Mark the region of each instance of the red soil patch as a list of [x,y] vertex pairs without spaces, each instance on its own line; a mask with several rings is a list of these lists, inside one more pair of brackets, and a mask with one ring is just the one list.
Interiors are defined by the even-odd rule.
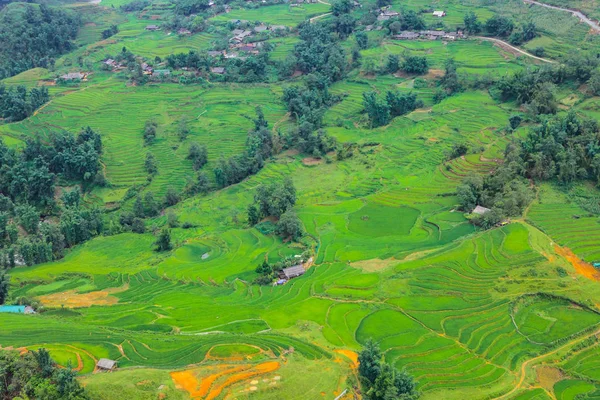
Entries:
[[554,249],[556,253],[562,256],[567,260],[568,260],[578,273],[582,275],[591,280],[600,281],[600,272],[592,265],[582,260],[578,257],[567,247],[562,247],[555,245]]
[[128,285],[124,285],[123,287],[117,288],[111,288],[101,291],[96,291],[82,294],[78,293],[74,290],[71,290],[60,293],[55,293],[49,295],[39,296],[38,299],[44,306],[74,308],[85,307],[89,307],[93,305],[99,305],[108,306],[116,304],[119,299],[110,294],[121,292],[128,289]]

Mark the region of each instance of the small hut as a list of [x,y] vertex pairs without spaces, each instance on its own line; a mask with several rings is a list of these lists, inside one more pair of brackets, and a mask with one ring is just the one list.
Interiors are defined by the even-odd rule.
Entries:
[[100,358],[102,359],[99,359],[96,365],[97,369],[101,371],[104,371],[109,372],[114,371],[117,367],[117,361],[112,360],[104,358]]

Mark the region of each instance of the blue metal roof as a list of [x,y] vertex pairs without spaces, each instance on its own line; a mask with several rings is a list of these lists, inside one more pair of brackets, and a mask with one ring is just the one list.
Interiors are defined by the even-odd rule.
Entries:
[[5,306],[0,306],[0,313],[24,313],[25,311],[25,306],[17,306],[3,305]]

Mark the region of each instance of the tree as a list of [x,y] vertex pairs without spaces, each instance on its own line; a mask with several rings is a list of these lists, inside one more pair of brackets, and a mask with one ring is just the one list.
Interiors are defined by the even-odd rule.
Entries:
[[258,208],[254,204],[250,204],[247,211],[248,217],[248,222],[250,226],[254,226],[255,225],[259,222],[260,218],[260,216]]
[[177,214],[176,215],[173,211],[169,211],[167,214],[167,223],[170,228],[174,228],[179,226],[179,222]]
[[81,197],[80,191],[77,187],[74,190],[68,191],[63,192],[61,199],[65,207],[78,207],[80,203]]
[[600,95],[600,71],[598,70],[594,70],[591,74],[591,76],[587,83],[588,87],[592,94],[596,95],[596,96]]
[[365,346],[359,354],[359,367],[358,369],[360,382],[366,399],[371,400],[395,400],[399,399],[408,400],[415,400],[419,398],[420,394],[416,389],[417,384],[414,380],[412,376],[405,371],[399,371],[381,359],[382,355],[376,343],[369,339],[365,344]]
[[164,203],[166,207],[169,207],[174,205],[178,203],[180,200],[179,194],[177,192],[171,185],[167,190],[166,195],[165,193]]
[[474,12],[470,11],[465,15],[463,20],[464,22],[465,27],[465,31],[470,34],[476,34],[480,32],[482,28],[477,16]]
[[167,251],[171,249],[172,248],[171,239],[171,233],[169,229],[165,227],[161,230],[154,243],[155,247],[155,251],[160,252]]
[[400,67],[400,60],[398,56],[393,54],[389,54],[387,59],[386,68],[387,72],[392,74],[397,72]]
[[4,304],[8,296],[9,285],[10,277],[4,271],[0,271],[0,305]]
[[377,94],[372,91],[363,93],[363,106],[369,118],[372,127],[376,127],[380,126],[385,125],[389,122],[390,118],[390,108],[388,104],[377,97]]
[[146,229],[144,221],[142,218],[134,218],[131,224],[131,228],[132,232],[136,233],[141,234],[145,233]]
[[441,81],[442,85],[446,91],[446,93],[450,95],[459,91],[463,89],[459,81],[458,77],[456,64],[454,59],[450,58],[445,61],[445,74]]
[[177,129],[177,134],[180,141],[185,141],[190,132],[189,128],[185,119],[181,119],[178,124]]
[[159,214],[160,210],[160,204],[155,200],[153,192],[148,191],[145,195],[144,200],[144,215],[146,215],[150,217],[153,217]]
[[17,216],[20,224],[28,233],[32,234],[37,233],[40,219],[40,214],[32,205],[23,204],[15,207],[15,213]]
[[345,14],[347,14],[351,12],[353,7],[353,4],[351,0],[335,0],[332,4],[331,8],[333,15],[337,17],[338,16]]
[[198,170],[208,163],[207,150],[206,146],[202,146],[195,142],[193,142],[190,146],[188,153],[187,159],[192,160],[194,170]]
[[302,237],[303,233],[303,229],[301,221],[293,211],[294,210],[288,210],[282,215],[277,224],[276,229],[277,234],[284,238],[289,238],[293,240],[297,240]]
[[357,43],[359,49],[364,49],[368,48],[368,37],[366,33],[362,31],[356,32],[355,39]]
[[158,124],[154,121],[150,120],[147,120],[145,124],[143,136],[145,145],[149,145],[153,143],[156,137]]
[[141,195],[138,195],[134,203],[133,208],[133,212],[136,218],[144,218],[145,214],[145,208],[142,199]]
[[486,21],[485,26],[486,31],[492,36],[507,37],[511,34],[514,28],[514,24],[513,21],[505,17],[496,14],[492,17]]
[[359,354],[358,359],[359,363],[358,372],[362,382],[366,386],[371,387],[381,372],[381,364],[382,354],[377,344],[370,338],[365,344],[362,351]]
[[405,72],[411,74],[426,74],[429,68],[427,58],[422,56],[414,56],[406,55],[403,60],[400,68]]

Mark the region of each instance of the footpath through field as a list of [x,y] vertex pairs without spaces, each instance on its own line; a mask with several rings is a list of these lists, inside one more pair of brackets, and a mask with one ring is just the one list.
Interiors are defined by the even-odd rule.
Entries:
[[542,61],[548,63],[556,63],[556,61],[540,57],[538,57],[518,48],[502,40],[494,38],[479,36],[475,36],[474,39],[477,39],[489,41],[496,43],[502,47],[506,47],[517,52],[537,60]]
[[551,9],[568,12],[572,14],[578,18],[583,22],[589,25],[595,32],[600,32],[600,26],[597,22],[592,20],[580,11],[576,10],[563,8],[547,4],[533,0],[522,0],[528,4],[533,4],[537,5]]

